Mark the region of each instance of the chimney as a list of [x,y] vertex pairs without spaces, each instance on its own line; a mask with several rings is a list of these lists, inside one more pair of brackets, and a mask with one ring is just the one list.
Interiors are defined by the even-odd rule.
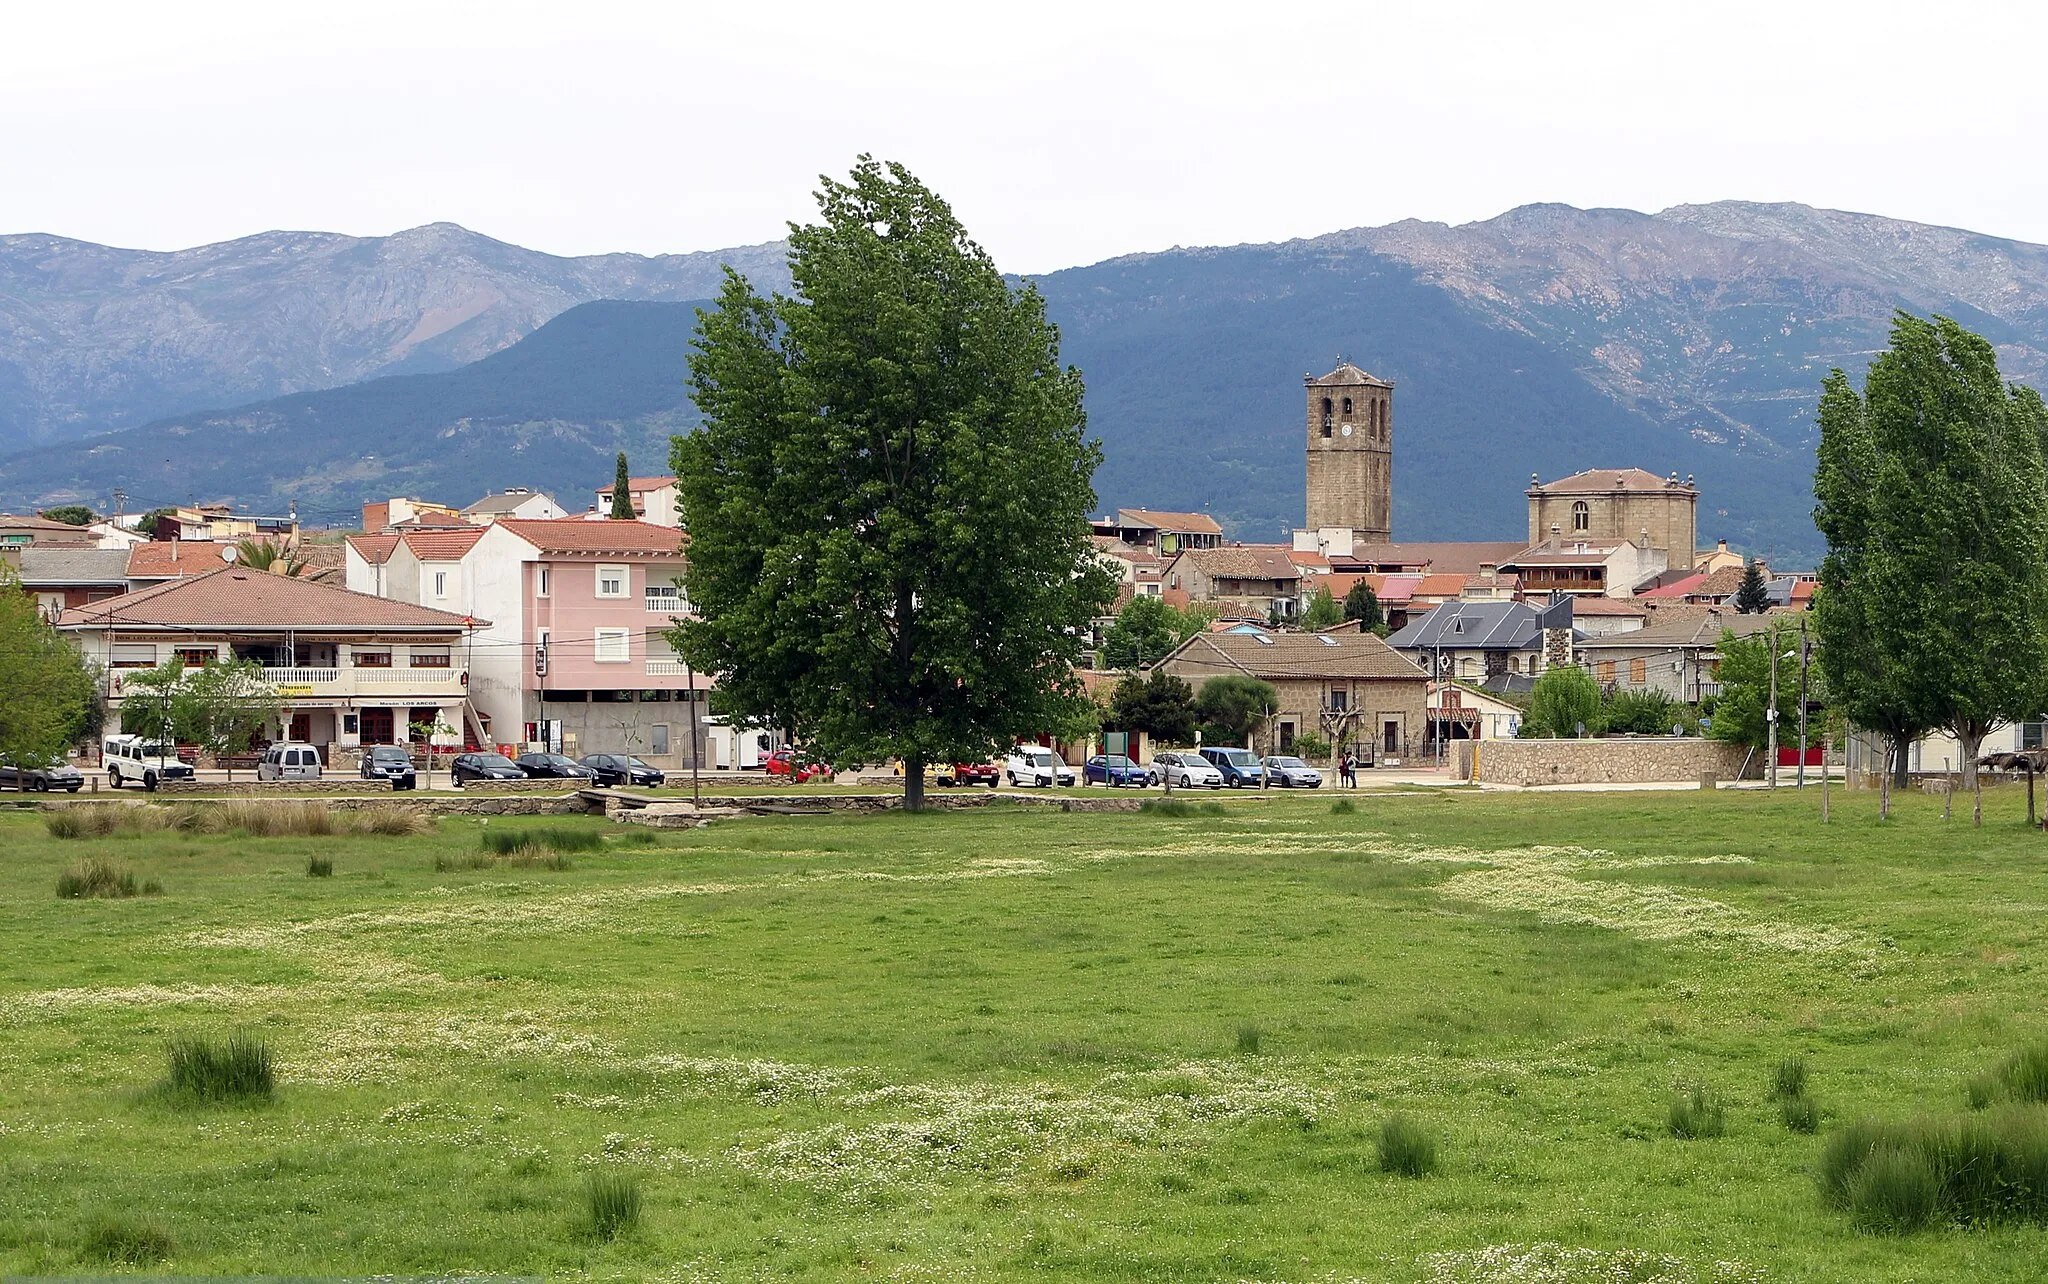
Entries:
[[1726,554],[1728,551],[1727,541],[1723,538],[1717,540],[1716,552]]

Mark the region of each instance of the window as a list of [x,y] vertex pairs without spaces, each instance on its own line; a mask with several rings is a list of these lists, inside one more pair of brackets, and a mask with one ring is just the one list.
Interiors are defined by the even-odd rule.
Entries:
[[2038,749],[2044,746],[2044,729],[2048,729],[2048,723],[2040,720],[2031,720],[2021,723],[2021,732],[2020,749],[2025,750]]
[[629,571],[625,566],[598,566],[596,570],[596,595],[600,598],[623,598],[628,596]]
[[433,575],[433,593],[436,598],[445,598],[447,594],[448,573],[444,571],[435,571]]
[[410,653],[409,667],[416,669],[430,668],[447,669],[451,667],[451,658],[449,649],[445,647],[412,647]]
[[1330,694],[1330,709],[1334,712],[1346,712],[1348,707],[1348,692],[1343,689],[1335,689]]
[[1616,673],[1616,661],[1599,661],[1596,670],[1598,680],[1603,683],[1611,683],[1615,681]]
[[157,664],[157,649],[155,644],[114,644],[111,649],[110,668],[151,668]]
[[1647,661],[1641,657],[1629,660],[1629,680],[1632,684],[1641,685],[1646,682]]
[[650,583],[645,589],[645,606],[648,611],[672,615],[681,613],[683,608],[682,598],[678,587],[673,584],[659,585]]
[[1353,401],[1350,397],[1343,398],[1342,407],[1343,413],[1347,418],[1351,416],[1353,412]]
[[174,654],[186,667],[202,667],[218,660],[218,651],[213,648],[178,648]]
[[389,650],[377,651],[367,651],[360,650],[353,652],[353,665],[358,668],[382,668],[387,669],[392,667],[392,654]]
[[1321,407],[1321,435],[1326,438],[1332,437],[1333,421],[1333,404],[1331,398],[1322,398]]
[[536,595],[542,597],[550,596],[551,584],[551,567],[543,565],[537,568]]
[[650,738],[649,753],[656,755],[667,755],[670,751],[670,728],[668,724],[655,723],[650,728]]
[[1590,514],[1588,504],[1584,501],[1576,501],[1572,507],[1572,528],[1574,532],[1587,532],[1590,528]]
[[595,650],[594,657],[597,662],[627,662],[630,658],[630,635],[627,629],[597,629],[595,635]]

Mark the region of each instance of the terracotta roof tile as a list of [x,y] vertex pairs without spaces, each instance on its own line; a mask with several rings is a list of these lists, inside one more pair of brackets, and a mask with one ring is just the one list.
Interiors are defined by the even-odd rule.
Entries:
[[[1549,494],[1596,494],[1622,490],[1639,491],[1671,488],[1671,479],[1637,468],[1587,470],[1552,482],[1532,484],[1531,491]],[[1678,489],[1690,489],[1680,482]]]
[[1302,571],[1290,560],[1289,551],[1274,547],[1236,547],[1185,550],[1180,555],[1203,573],[1212,577],[1253,578],[1284,580],[1299,580]]
[[1644,604],[1634,599],[1620,599],[1588,595],[1575,597],[1573,603],[1574,616],[1589,616],[1643,618],[1649,613]]
[[606,553],[681,556],[684,536],[677,528],[638,521],[590,521],[578,518],[551,520],[530,520],[514,519],[499,521],[498,527],[513,533],[544,552],[570,554],[602,554]]
[[372,565],[380,565],[386,562],[398,545],[401,537],[396,535],[372,534],[368,535],[353,535],[346,537],[345,543],[348,547],[353,548],[364,561]]
[[168,580],[131,593],[64,612],[57,622],[60,628],[132,627],[285,629],[408,628],[461,629],[467,624],[485,625],[484,621],[304,579],[222,565],[206,574]]
[[456,561],[463,557],[484,535],[486,528],[466,526],[459,530],[411,531],[399,537],[420,561]]
[[1136,527],[1147,527],[1179,533],[1222,534],[1222,527],[1208,514],[1124,508],[1117,511],[1119,522]]
[[1257,634],[1199,633],[1162,663],[1171,671],[1182,673],[1244,672],[1260,678],[1381,678],[1427,680],[1426,672],[1371,633],[1335,633],[1315,634],[1278,632]]
[[179,540],[175,541],[153,541],[136,545],[129,551],[128,572],[129,579],[161,579],[202,574],[219,569],[225,564],[221,551],[234,547],[232,543],[221,541]]
[[1498,565],[1509,560],[1526,547],[1523,541],[1478,541],[1474,542],[1419,542],[1356,544],[1350,560],[1375,565],[1416,566],[1434,572],[1476,574],[1482,565]]

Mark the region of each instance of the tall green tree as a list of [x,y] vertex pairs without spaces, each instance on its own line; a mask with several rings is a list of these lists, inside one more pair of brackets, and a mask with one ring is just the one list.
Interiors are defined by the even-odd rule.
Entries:
[[124,731],[164,742],[190,741],[197,716],[190,706],[184,676],[187,669],[182,660],[175,657],[152,668],[127,671],[121,675],[121,724]]
[[1888,785],[1905,785],[1908,766],[1907,748],[1930,728],[1908,700],[1911,655],[1900,653],[1874,631],[1873,621],[1885,612],[1885,604],[1874,599],[1875,577],[1864,568],[1887,555],[1886,545],[1873,543],[1875,521],[1874,494],[1881,470],[1877,446],[1860,395],[1839,368],[1826,377],[1819,406],[1820,439],[1816,458],[1814,519],[1829,547],[1820,565],[1812,612],[1818,664],[1838,708],[1849,723],[1879,734],[1887,744]]
[[1346,617],[1343,606],[1337,602],[1327,585],[1318,587],[1302,617],[1302,624],[1305,629],[1319,632],[1345,622]]
[[1744,575],[1732,602],[1736,612],[1742,614],[1761,614],[1767,611],[1770,604],[1767,585],[1760,564],[1753,560],[1745,566]]
[[64,505],[41,511],[40,516],[48,520],[81,527],[90,525],[96,519],[92,508],[82,505]]
[[1182,641],[1174,608],[1155,596],[1141,594],[1132,598],[1122,609],[1105,635],[1102,656],[1103,666],[1110,669],[1131,669],[1152,664],[1165,657]]
[[744,721],[778,726],[833,760],[904,760],[907,808],[921,807],[926,762],[981,760],[1020,737],[1088,720],[1093,710],[1074,673],[1090,624],[1114,592],[1088,535],[1099,446],[1086,437],[1080,372],[1060,363],[1057,334],[1034,287],[1011,287],[941,199],[902,167],[862,157],[848,181],[823,180],[820,223],[791,227],[789,261],[795,293],[765,300],[729,271],[715,308],[702,312],[688,380],[705,419],[697,433],[676,439],[671,453],[691,542],[686,586],[699,618],[679,623],[670,640],[697,669],[716,675],[728,708]]
[[1788,747],[1796,743],[1798,714],[1797,651],[1800,635],[1794,622],[1782,618],[1773,621],[1768,629],[1740,638],[1725,629],[1716,647],[1720,693],[1714,704],[1711,719],[1711,736],[1761,750],[1768,744],[1772,656],[1779,656],[1776,708],[1778,715],[1778,742]]
[[634,520],[635,514],[632,507],[629,462],[625,452],[619,452],[616,459],[614,486],[611,493],[610,516],[611,520]]
[[187,724],[180,739],[189,740],[219,758],[245,752],[261,729],[279,718],[284,706],[280,694],[265,676],[261,663],[250,661],[217,661],[184,672],[180,697],[176,704]]
[[1365,631],[1379,633],[1385,628],[1386,620],[1380,603],[1371,585],[1362,578],[1352,585],[1344,600],[1344,614],[1346,619],[1359,622]]
[[44,619],[35,601],[10,574],[0,572],[0,756],[20,764],[60,756],[65,746],[87,729],[85,724],[94,706],[95,678],[75,647]]
[[[2003,382],[1991,344],[1946,317],[1924,320],[1902,313],[1895,318],[1889,345],[1871,364],[1859,410],[1873,478],[1849,590],[1865,607],[1854,615],[1869,631],[1868,651],[1878,656],[1882,688],[1922,727],[1945,727],[1959,739],[1965,785],[1976,786],[1976,761],[1985,735],[2004,722],[2035,715],[2048,701],[2048,410],[2034,390]],[[1817,496],[1833,483],[1817,477]],[[1842,673],[1854,685],[1863,675]]]
[[1193,742],[1197,729],[1193,689],[1186,681],[1162,669],[1155,668],[1147,677],[1127,676],[1119,682],[1112,692],[1109,722],[1118,730],[1143,732],[1161,745],[1185,745]]
[[1261,731],[1279,707],[1278,693],[1270,683],[1244,675],[1224,675],[1207,679],[1195,697],[1195,713],[1202,726],[1205,743],[1243,745]]
[[1526,738],[1576,738],[1581,735],[1595,735],[1601,730],[1601,692],[1598,683],[1584,669],[1568,665],[1550,668],[1533,683],[1528,711],[1522,721],[1522,735]]

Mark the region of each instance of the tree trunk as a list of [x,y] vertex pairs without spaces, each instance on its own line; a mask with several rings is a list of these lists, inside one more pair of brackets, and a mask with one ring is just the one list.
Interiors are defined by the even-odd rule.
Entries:
[[1910,785],[1909,760],[1910,740],[1904,735],[1892,737],[1893,753],[1890,766],[1892,783],[1899,788],[1905,788]]
[[1961,785],[1973,793],[1973,824],[1982,827],[1982,812],[1981,780],[1978,765],[1982,742],[1990,730],[1989,724],[1967,723],[1953,728],[1957,736],[1961,754]]
[[912,753],[904,757],[903,762],[905,773],[904,807],[906,811],[921,812],[924,802],[924,778],[925,759],[921,753]]
[[[1893,761],[1886,761],[1880,773],[1880,820],[1888,820],[1890,813],[1890,797],[1895,773]],[[1897,741],[1893,741],[1888,750],[1888,757],[1898,755],[1901,750]]]
[[2028,794],[2028,804],[2027,823],[2031,829],[2036,823],[2035,788],[2035,775],[2030,763],[2026,768],[2026,774]]

